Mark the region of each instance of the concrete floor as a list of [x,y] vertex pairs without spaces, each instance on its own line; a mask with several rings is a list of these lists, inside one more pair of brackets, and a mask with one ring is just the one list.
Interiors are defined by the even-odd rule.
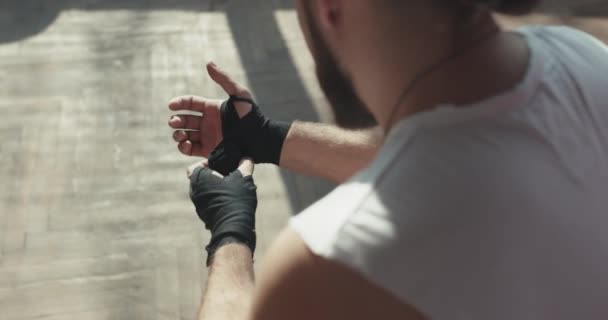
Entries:
[[[170,1],[142,0],[103,0],[7,1],[0,3],[0,196],[0,320],[48,319],[193,319],[200,299],[200,288],[206,277],[203,248],[208,239],[188,200],[185,167],[194,161],[178,153],[169,135],[167,101],[174,96],[191,93],[221,98],[222,92],[203,73],[204,64],[210,59],[232,72],[235,77],[252,88],[267,114],[275,118],[330,121],[326,103],[314,79],[313,66],[298,28],[290,1],[236,1],[188,0]],[[264,251],[290,215],[296,213],[332,188],[329,183],[288,173],[271,166],[259,166],[255,175],[259,188],[258,228],[259,232],[258,268],[263,262]],[[574,9],[552,3],[529,19],[503,19],[505,25],[513,26],[530,21],[568,23],[589,31],[607,41],[608,33],[607,6],[590,0],[576,2]]]

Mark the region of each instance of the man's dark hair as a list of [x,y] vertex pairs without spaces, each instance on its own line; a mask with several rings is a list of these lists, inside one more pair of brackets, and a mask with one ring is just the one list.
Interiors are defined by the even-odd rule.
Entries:
[[471,0],[465,1],[467,0],[460,2],[476,5],[480,5],[487,6],[491,10],[499,13],[511,15],[522,15],[530,13],[541,1],[539,0]]
[[[543,0],[432,0],[432,3],[452,13],[467,15],[476,12],[481,9],[492,11],[497,13],[516,16],[530,14]],[[396,6],[402,5],[406,6],[414,3],[408,0],[386,0],[386,3],[390,5],[392,9]],[[418,0],[418,3],[423,2],[427,2],[430,0]]]

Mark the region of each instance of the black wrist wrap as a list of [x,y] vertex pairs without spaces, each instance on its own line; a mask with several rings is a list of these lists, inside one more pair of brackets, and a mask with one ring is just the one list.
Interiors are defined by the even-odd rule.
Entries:
[[205,224],[206,228],[211,231],[211,239],[206,249],[208,253],[208,261],[222,244],[233,242],[239,242],[248,246],[254,253],[256,245],[255,220],[255,212],[257,205],[256,187],[251,176],[245,177],[237,170],[222,178],[215,176],[209,168],[196,168],[191,177],[191,187],[190,196],[199,217]]
[[[278,165],[280,160],[281,152],[284,141],[291,126],[290,122],[273,121],[263,115],[259,107],[253,100],[234,96],[230,96],[230,98],[222,104],[221,109],[222,131],[224,139],[220,145],[212,152],[209,158],[209,166],[218,172],[225,175],[235,170],[242,157],[251,157],[255,163],[270,163]],[[242,118],[239,118],[234,105],[236,101],[246,102],[252,104],[252,110]],[[236,152],[237,148],[240,152]]]

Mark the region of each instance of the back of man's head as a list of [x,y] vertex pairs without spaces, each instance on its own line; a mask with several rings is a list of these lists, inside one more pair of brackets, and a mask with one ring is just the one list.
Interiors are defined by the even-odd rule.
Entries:
[[[530,13],[541,1],[539,0],[430,0],[430,2],[434,2],[439,5],[450,6],[454,8],[473,9],[478,9],[485,8],[498,13],[510,15],[522,15]],[[395,3],[398,2],[405,4],[409,1],[400,0],[389,0]]]
[[[353,128],[366,127],[377,123],[383,126],[390,120],[381,118],[382,108],[394,108],[395,103],[401,105],[402,88],[419,78],[427,69],[451,55],[495,34],[498,28],[491,13],[521,15],[530,13],[541,0],[341,0],[298,0],[298,5],[300,21],[316,62],[319,81],[334,110],[335,120],[341,126]],[[390,87],[392,83],[397,83],[394,88]]]
[[474,0],[470,1],[467,1],[479,5],[485,5],[495,12],[512,15],[517,15],[528,14],[532,10],[539,4],[540,0]]

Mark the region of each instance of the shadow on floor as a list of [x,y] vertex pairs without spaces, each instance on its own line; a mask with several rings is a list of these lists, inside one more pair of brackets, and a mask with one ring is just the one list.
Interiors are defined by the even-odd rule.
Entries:
[[[146,10],[163,9],[197,11],[213,11],[220,7],[235,8],[234,12],[243,11],[243,7],[271,7],[275,9],[292,9],[294,0],[270,0],[264,1],[256,0],[248,1],[245,6],[242,2],[226,0],[176,0],[172,1],[150,0],[62,0],[50,1],[28,0],[5,0],[0,3],[0,43],[17,41],[34,35],[41,32],[53,22],[62,10]],[[539,7],[538,12],[543,13],[585,17],[608,17],[608,2],[601,0],[546,0],[544,4]]]
[[[0,5],[0,43],[16,41],[38,34],[54,21],[61,11],[72,10],[145,10],[164,9],[181,10],[197,12],[217,11],[225,13],[251,88],[262,105],[266,114],[272,118],[288,120],[295,119],[306,121],[319,121],[319,117],[299,75],[274,17],[274,11],[281,9],[292,9],[292,0],[223,1],[203,0],[177,0],[171,1],[145,0],[62,0],[50,1],[28,0],[4,0]],[[335,186],[318,178],[304,177],[281,169],[281,175],[289,196],[292,212],[297,213],[331,190]]]
[[[239,55],[244,67],[251,86],[269,116],[281,119],[297,119],[309,121],[319,121],[319,117],[313,107],[313,102],[307,93],[281,35],[274,14],[277,9],[292,9],[294,0],[251,0],[247,1],[213,0],[177,0],[171,1],[149,0],[62,0],[50,1],[28,0],[5,0],[0,3],[0,43],[17,41],[38,34],[51,24],[63,10],[147,10],[162,9],[196,11],[218,11],[226,13],[231,31],[236,42]],[[288,191],[293,212],[298,212],[331,189],[334,185],[315,179],[296,175],[282,170],[282,176]],[[608,4],[598,0],[575,1],[571,0],[554,0],[545,2],[538,10],[539,12],[561,15],[567,18],[578,16],[608,16]],[[274,73],[282,76],[273,78]],[[282,92],[281,96],[277,96],[276,92]],[[259,69],[262,64],[266,69]]]
[[[63,10],[157,10],[162,9],[192,11],[215,11],[217,7],[228,3],[233,5],[236,1],[218,0],[175,0],[171,1],[159,0],[57,0],[51,1],[29,0],[2,0],[0,4],[0,43],[12,42],[36,35],[46,29],[57,17]],[[273,0],[261,1],[248,1],[256,6],[271,4],[274,9],[291,9],[293,1],[289,0]]]

